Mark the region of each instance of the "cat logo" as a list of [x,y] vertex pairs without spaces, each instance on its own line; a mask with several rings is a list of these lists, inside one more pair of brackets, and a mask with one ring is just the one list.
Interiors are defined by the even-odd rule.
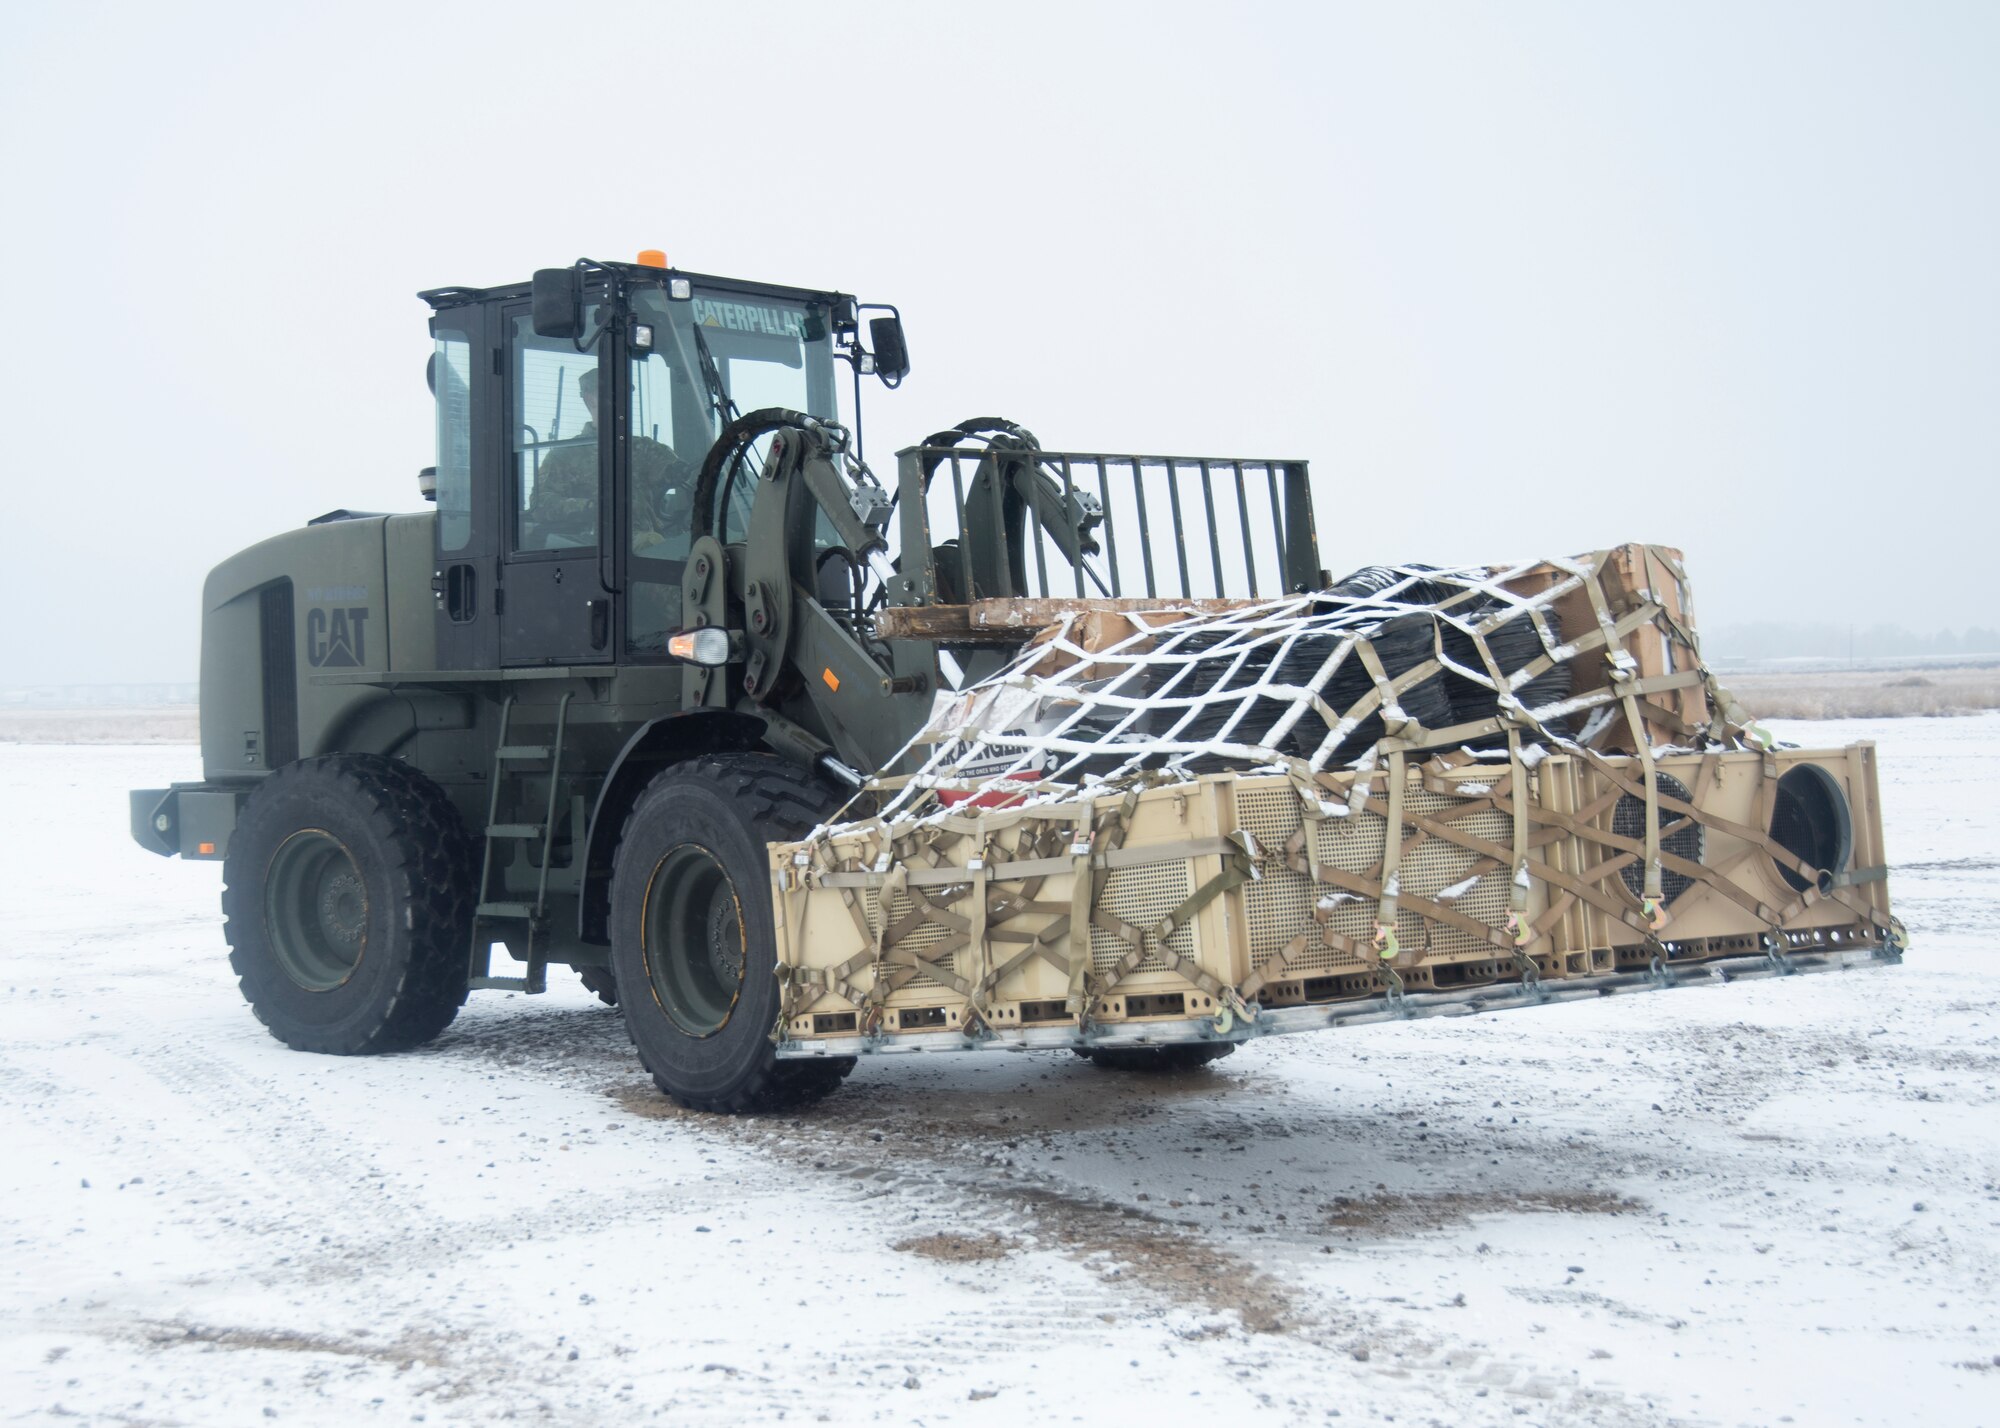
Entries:
[[308,610],[306,625],[308,663],[315,667],[365,667],[365,629],[369,611],[366,607],[328,609],[317,607]]

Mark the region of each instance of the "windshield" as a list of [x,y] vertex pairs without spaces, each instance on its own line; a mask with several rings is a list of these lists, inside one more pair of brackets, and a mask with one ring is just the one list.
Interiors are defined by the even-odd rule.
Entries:
[[832,354],[825,306],[804,301],[699,288],[688,301],[670,301],[656,288],[638,293],[634,315],[663,333],[658,346],[672,366],[697,382],[711,442],[729,416],[768,407],[785,407],[828,419],[836,418]]
[[[669,441],[683,461],[696,469],[728,420],[766,407],[781,407],[837,420],[832,348],[827,307],[822,303],[702,287],[688,300],[672,301],[659,289],[641,289],[634,301],[635,318],[654,325],[656,363],[672,370],[676,379]],[[750,492],[740,480],[723,482],[717,493],[727,490],[727,509],[718,513],[717,532],[726,543],[742,539]],[[754,443],[744,469],[760,469],[770,436]],[[635,422],[658,423],[661,403],[650,413],[635,408]],[[636,432],[653,436],[647,425],[638,425]]]

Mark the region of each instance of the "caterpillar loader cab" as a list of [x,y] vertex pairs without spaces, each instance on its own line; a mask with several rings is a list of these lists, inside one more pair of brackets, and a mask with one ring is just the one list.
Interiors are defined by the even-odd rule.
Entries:
[[[680,629],[681,595],[693,537],[695,480],[723,428],[743,412],[776,407],[825,423],[836,421],[836,339],[855,345],[853,326],[834,327],[856,304],[840,295],[692,277],[631,264],[545,271],[533,284],[494,290],[441,289],[423,294],[434,305],[432,383],[438,398],[439,458],[436,470],[439,666],[478,669],[668,662],[666,638]],[[751,483],[737,481],[720,525],[740,541],[751,502]]]
[[[133,836],[152,852],[224,862],[226,935],[244,996],[276,1037],[299,1049],[350,1054],[415,1046],[448,1025],[470,989],[544,990],[549,963],[569,964],[624,1014],[642,1058],[663,1089],[696,1107],[741,1110],[829,1090],[852,1060],[779,1060],[773,1051],[779,1004],[767,844],[799,838],[902,757],[944,693],[996,669],[1060,607],[1279,592],[1321,587],[1305,463],[1047,453],[1026,429],[994,418],[967,422],[899,452],[893,493],[866,466],[858,440],[863,376],[897,386],[910,369],[899,313],[845,294],[682,273],[651,252],[635,263],[580,261],[508,287],[429,289],[437,457],[421,482],[435,509],[389,516],[336,511],[231,556],[210,573],[203,592],[201,783],[132,793]],[[525,966],[496,975],[496,945]]]

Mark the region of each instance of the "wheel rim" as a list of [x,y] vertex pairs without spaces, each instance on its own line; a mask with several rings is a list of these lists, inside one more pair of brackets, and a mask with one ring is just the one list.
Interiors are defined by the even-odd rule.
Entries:
[[266,876],[266,921],[272,952],[285,974],[302,989],[314,992],[332,991],[346,983],[359,966],[366,951],[368,906],[367,889],[348,848],[324,830],[306,829],[293,834],[282,843],[272,857]]
[[748,956],[740,902],[728,873],[708,849],[685,843],[668,852],[655,867],[647,885],[641,920],[642,954],[656,1002],[680,1031],[697,1038],[712,1035],[728,1023],[744,986]]

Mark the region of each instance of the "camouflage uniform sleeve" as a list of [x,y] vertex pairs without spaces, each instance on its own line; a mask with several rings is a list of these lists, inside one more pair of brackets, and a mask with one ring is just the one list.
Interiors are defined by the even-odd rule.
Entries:
[[571,539],[590,539],[595,535],[598,476],[597,450],[594,444],[588,447],[568,447],[549,453],[536,475],[525,518],[547,532]]
[[669,535],[686,531],[685,506],[691,495],[692,480],[672,449],[651,438],[633,435],[629,447],[632,481],[632,547],[636,554],[664,544]]

